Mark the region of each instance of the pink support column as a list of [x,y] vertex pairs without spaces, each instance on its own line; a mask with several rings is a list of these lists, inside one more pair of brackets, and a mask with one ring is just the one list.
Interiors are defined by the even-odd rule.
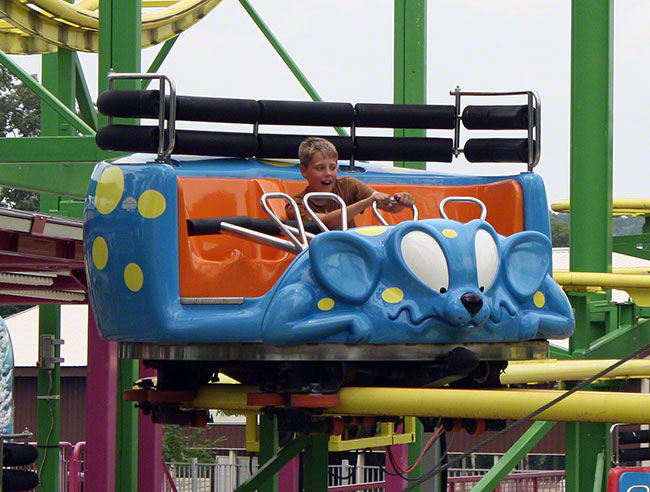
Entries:
[[279,490],[283,492],[298,492],[299,480],[299,462],[300,456],[298,455],[284,466],[278,473],[279,486]]
[[[160,491],[162,486],[163,472],[164,474],[163,465],[162,447],[163,427],[161,424],[152,424],[151,415],[145,415],[140,411],[138,421],[139,436],[138,441],[138,491]],[[140,367],[140,378],[157,376],[155,369],[145,368],[141,362]]]
[[[394,445],[390,447],[394,460],[405,470],[408,465],[408,445],[403,444],[401,445]],[[403,490],[408,485],[406,480],[397,475],[392,475],[386,474],[386,483],[385,492],[395,492]],[[385,466],[387,471],[394,474],[397,473],[387,455],[386,456],[386,462]]]
[[97,331],[92,313],[89,306],[88,325],[88,356],[86,410],[86,436],[84,489],[90,491],[103,491],[110,492],[115,490],[115,469],[117,378],[117,343],[102,341]]

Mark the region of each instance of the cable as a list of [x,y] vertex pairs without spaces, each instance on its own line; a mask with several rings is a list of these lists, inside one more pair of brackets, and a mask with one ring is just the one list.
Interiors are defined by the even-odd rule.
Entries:
[[391,462],[396,470],[402,473],[409,473],[415,469],[418,465],[422,459],[425,454],[431,446],[440,435],[444,427],[440,426],[431,437],[425,445],[422,450],[419,456],[413,464],[405,469],[403,469],[399,463],[394,461],[390,447],[388,446],[385,447],[387,453],[390,457]]
[[334,470],[329,470],[329,466],[328,468],[328,472],[329,476],[341,481],[343,480],[347,480],[353,477],[355,473],[357,468],[358,460],[359,450],[355,450],[355,461],[353,467],[352,465],[352,469],[346,477],[343,477],[339,475],[338,471]]
[[650,350],[650,342],[644,346],[638,349],[604,369],[588,379],[583,381],[561,395],[524,417],[514,422],[502,430],[496,433],[449,462],[442,466],[436,467],[430,470],[400,492],[407,492],[428,480],[439,473],[446,470],[456,463],[461,460],[527,421],[532,419],[538,415],[571,395],[587,386],[629,360],[637,357]]
[[[52,399],[47,400],[51,419],[51,423],[45,443],[45,450],[43,454],[43,459],[41,463],[41,466],[38,470],[39,489],[44,492],[43,485],[41,479],[41,475],[47,459],[50,446],[49,442],[52,435],[54,429],[55,423],[54,411],[52,405]],[[48,397],[52,396],[51,393],[53,385],[53,373],[52,369],[48,370],[49,380],[49,385],[46,396]]]

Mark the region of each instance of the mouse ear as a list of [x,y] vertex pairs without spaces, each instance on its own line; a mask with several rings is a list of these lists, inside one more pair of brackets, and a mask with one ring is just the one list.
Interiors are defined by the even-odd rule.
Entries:
[[315,276],[322,285],[334,295],[347,301],[357,303],[364,302],[374,290],[379,280],[381,269],[381,259],[377,251],[357,234],[340,231],[332,231],[316,236],[311,242],[309,248],[310,259]]
[[503,259],[505,271],[505,280],[508,287],[515,296],[522,300],[533,295],[540,287],[549,270],[551,263],[552,248],[550,240],[544,235],[538,232],[529,231],[514,234],[504,240]]

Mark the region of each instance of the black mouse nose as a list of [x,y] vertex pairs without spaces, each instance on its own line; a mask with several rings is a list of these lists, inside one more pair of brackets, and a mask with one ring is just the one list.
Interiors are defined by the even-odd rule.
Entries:
[[483,305],[482,297],[478,294],[473,292],[469,292],[464,294],[460,298],[461,302],[472,316],[479,312]]

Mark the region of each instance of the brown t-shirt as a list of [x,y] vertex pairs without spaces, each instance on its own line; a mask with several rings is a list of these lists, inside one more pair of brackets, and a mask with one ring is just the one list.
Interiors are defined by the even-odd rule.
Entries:
[[[374,191],[371,187],[357,179],[352,177],[347,176],[342,178],[337,178],[332,192],[341,197],[347,205],[351,205],[372,195]],[[310,208],[316,213],[321,213],[325,214],[340,209],[340,204],[336,201],[332,199],[327,199],[321,204],[314,200],[310,200]],[[311,191],[308,187],[293,197],[297,204],[303,221],[314,221],[308,213],[305,208],[303,202],[303,197]],[[348,228],[356,226],[353,218],[348,219]],[[288,214],[291,205],[287,203],[286,208]]]

